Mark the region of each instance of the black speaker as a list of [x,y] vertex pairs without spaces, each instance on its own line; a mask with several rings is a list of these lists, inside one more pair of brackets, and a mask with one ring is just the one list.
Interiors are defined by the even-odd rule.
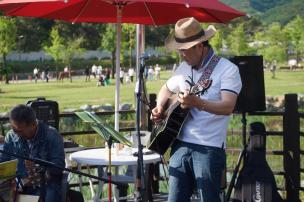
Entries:
[[263,67],[263,56],[236,56],[230,59],[230,60],[239,67],[239,70],[242,82],[242,88],[237,100],[235,108],[235,112],[246,112],[263,111],[266,109],[265,98],[264,74]]
[[53,127],[57,129],[58,131],[59,127],[59,110],[58,103],[55,101],[49,100],[45,100],[45,98],[38,98],[35,100],[31,100],[27,102],[27,105],[33,108],[36,114],[36,118]]

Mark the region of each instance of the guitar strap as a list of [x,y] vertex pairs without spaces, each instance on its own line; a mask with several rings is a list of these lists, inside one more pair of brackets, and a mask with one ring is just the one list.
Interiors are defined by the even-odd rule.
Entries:
[[221,58],[221,57],[218,56],[214,54],[211,59],[210,61],[204,70],[202,74],[202,75],[198,81],[198,82],[203,81],[209,79],[215,67],[218,63]]
[[205,81],[209,79],[215,67],[218,63],[221,58],[222,57],[217,56],[214,54],[210,60],[210,61],[206,67],[205,68],[200,78],[199,79],[196,84],[192,83],[193,86],[191,86],[191,91],[194,92],[195,92],[196,89],[200,87],[201,83],[202,85],[204,80]]

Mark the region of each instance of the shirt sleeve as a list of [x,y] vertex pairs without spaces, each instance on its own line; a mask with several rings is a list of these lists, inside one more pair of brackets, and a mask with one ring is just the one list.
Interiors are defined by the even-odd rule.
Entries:
[[239,72],[239,70],[237,66],[231,63],[230,63],[229,67],[224,73],[222,77],[221,84],[221,91],[228,91],[234,93],[238,95],[240,93],[242,86],[241,78]]
[[185,79],[183,75],[175,75],[168,79],[166,83],[167,87],[171,92],[176,93],[185,91],[185,90],[187,87],[185,81]]
[[[61,135],[53,128],[49,128],[48,135],[49,135],[48,142],[49,140],[48,148],[50,152],[48,155],[49,161],[54,163],[56,165],[61,167],[65,167],[65,155],[64,150],[63,139]],[[57,175],[62,173],[62,170],[54,168],[50,168],[49,171],[51,175]]]
[[188,73],[189,72],[185,72],[185,69],[189,68],[187,67],[183,67],[186,65],[182,63],[176,70],[173,74],[172,77],[167,80],[166,85],[169,90],[174,93],[184,92],[185,90],[189,90],[190,86],[189,85],[186,81],[186,80]]

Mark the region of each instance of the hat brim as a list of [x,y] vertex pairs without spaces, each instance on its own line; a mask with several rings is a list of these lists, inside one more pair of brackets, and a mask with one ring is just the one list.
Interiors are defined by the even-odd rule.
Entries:
[[165,40],[165,48],[169,51],[185,49],[188,49],[198,44],[208,40],[212,38],[216,33],[216,30],[214,26],[212,25],[210,25],[205,31],[204,29],[205,34],[201,37],[193,41],[184,43],[180,43],[176,42],[174,35],[174,31],[171,32]]

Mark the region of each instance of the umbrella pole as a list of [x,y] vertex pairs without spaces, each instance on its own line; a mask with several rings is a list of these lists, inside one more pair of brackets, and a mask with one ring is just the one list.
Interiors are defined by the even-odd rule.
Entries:
[[115,130],[118,131],[119,131],[119,111],[120,93],[120,58],[121,40],[121,17],[122,7],[121,9],[118,5],[117,7],[117,14],[116,33],[116,82],[115,101]]

